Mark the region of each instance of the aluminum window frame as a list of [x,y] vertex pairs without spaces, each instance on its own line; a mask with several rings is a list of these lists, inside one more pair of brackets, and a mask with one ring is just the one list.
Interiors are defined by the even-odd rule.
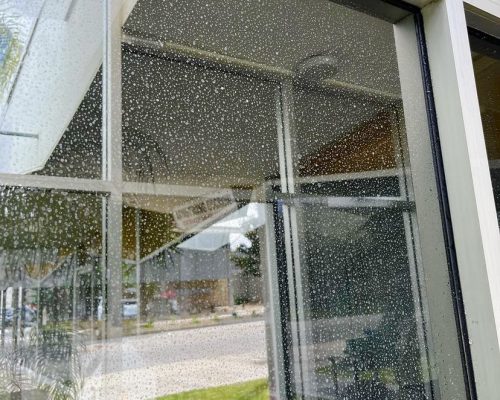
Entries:
[[[470,393],[471,398],[488,399],[497,397],[500,387],[498,376],[500,369],[500,240],[492,189],[473,70],[463,2],[454,0],[441,0],[428,5],[422,9],[428,55],[428,64],[432,78],[439,146],[442,157],[443,173],[446,183],[446,195],[449,208],[449,226],[452,230],[453,242],[461,291],[455,294],[462,298],[468,341],[471,356],[470,365],[474,370],[473,384],[476,390]],[[495,4],[489,0],[473,0],[474,6],[493,11]]]

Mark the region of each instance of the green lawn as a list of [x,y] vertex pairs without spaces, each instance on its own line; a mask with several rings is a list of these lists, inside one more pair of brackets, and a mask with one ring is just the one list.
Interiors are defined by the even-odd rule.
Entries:
[[231,385],[191,391],[160,397],[156,400],[268,400],[269,396],[267,379],[261,379],[232,385]]

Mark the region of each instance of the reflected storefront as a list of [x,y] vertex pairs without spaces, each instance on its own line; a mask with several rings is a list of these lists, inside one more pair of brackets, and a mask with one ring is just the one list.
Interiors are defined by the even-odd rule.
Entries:
[[222,4],[216,1],[169,2],[150,0],[98,2],[8,1],[0,9],[0,62],[2,98],[0,121],[0,178],[23,176],[24,184],[0,183],[0,288],[1,292],[0,397],[72,399],[172,399],[176,398],[437,400],[470,398],[465,364],[462,327],[457,325],[456,292],[450,270],[433,158],[436,150],[430,140],[417,38],[419,23],[412,13],[391,5],[384,8],[389,16],[340,1],[241,1]]

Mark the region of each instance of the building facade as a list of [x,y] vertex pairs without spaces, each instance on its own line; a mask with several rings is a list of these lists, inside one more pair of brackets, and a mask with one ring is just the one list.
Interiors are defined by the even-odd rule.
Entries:
[[0,9],[0,398],[102,399],[215,398],[435,400],[496,399],[500,390],[500,7],[498,0],[381,1],[377,0],[191,0],[3,0]]

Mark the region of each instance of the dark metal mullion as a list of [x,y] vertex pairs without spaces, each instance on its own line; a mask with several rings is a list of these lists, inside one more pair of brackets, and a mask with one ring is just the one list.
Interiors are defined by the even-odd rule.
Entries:
[[458,330],[464,378],[466,386],[466,395],[469,400],[476,400],[477,396],[470,345],[460,281],[458,264],[454,240],[454,236],[449,205],[439,133],[429,65],[422,13],[418,12],[415,16],[415,23],[424,92],[432,151],[440,211],[442,218],[442,225],[450,278],[450,282],[455,318]]
[[[282,336],[283,356],[283,371],[285,386],[286,399],[293,399],[295,396],[292,371],[292,361],[291,356],[293,352],[292,348],[293,344],[291,326],[290,299],[288,287],[290,283],[287,271],[287,257],[285,247],[285,236],[283,209],[284,203],[276,200],[273,204],[274,225],[276,242],[277,273],[278,277],[280,319]],[[278,368],[281,366],[275,366]]]
[[[287,363],[283,364],[287,372],[288,378],[285,382],[285,390],[287,399],[295,399],[297,396],[296,385],[300,385],[302,394],[304,391],[302,355],[300,331],[299,326],[299,315],[298,311],[300,306],[297,295],[297,283],[295,259],[297,255],[294,250],[291,203],[286,200],[294,196],[293,171],[291,159],[292,159],[291,149],[287,145],[287,136],[293,133],[288,131],[292,123],[290,120],[293,116],[290,112],[291,102],[290,98],[287,99],[283,92],[291,88],[284,87],[291,82],[281,82],[280,87],[280,106],[281,139],[280,144],[282,147],[282,152],[284,168],[285,175],[282,180],[285,184],[278,196],[283,196],[283,198],[278,200],[282,231],[283,241],[284,260],[282,272],[286,275],[286,301],[288,309],[284,314],[289,318],[287,335],[283,335],[288,342],[283,344],[284,348],[286,346],[292,356],[287,356]],[[296,335],[298,354],[298,360],[293,360],[294,348],[294,339],[292,323],[296,323]],[[288,231],[289,237],[289,254],[287,254],[286,247],[287,238],[285,236]],[[287,207],[287,216],[286,218],[283,207]],[[295,373],[297,370],[301,372],[299,378]],[[294,365],[296,361],[300,365]],[[288,275],[291,270],[291,276]],[[294,309],[294,315],[291,314]]]

